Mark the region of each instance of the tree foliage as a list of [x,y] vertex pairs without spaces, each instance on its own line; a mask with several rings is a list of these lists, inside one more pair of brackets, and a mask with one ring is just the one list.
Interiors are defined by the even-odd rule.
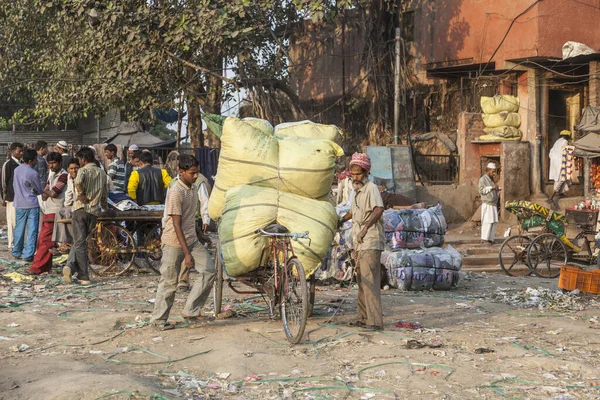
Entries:
[[[323,19],[335,14],[340,7],[350,7],[362,1],[337,0],[161,0],[12,0],[0,2],[0,85],[6,101],[15,104],[25,119],[36,121],[62,121],[88,115],[100,116],[110,108],[119,108],[131,118],[137,118],[153,109],[170,107],[181,92],[185,94],[191,119],[197,119],[197,107],[201,106],[208,111],[220,111],[221,102],[234,87],[273,86],[293,96],[286,82],[288,37],[295,24],[303,18]],[[234,65],[225,72],[223,65]]]

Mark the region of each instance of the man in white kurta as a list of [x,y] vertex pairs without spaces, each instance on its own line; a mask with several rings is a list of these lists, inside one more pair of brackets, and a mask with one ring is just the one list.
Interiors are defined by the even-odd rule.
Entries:
[[551,200],[558,194],[564,193],[569,187],[568,183],[560,180],[562,161],[562,156],[563,148],[569,144],[568,140],[571,136],[571,132],[567,130],[560,131],[560,137],[554,144],[549,153],[549,180],[554,180],[554,188]]
[[493,177],[496,172],[496,165],[493,163],[489,163],[486,168],[486,172],[480,179],[478,187],[478,191],[481,197],[482,203],[481,228],[481,238],[482,242],[493,243],[495,239],[496,228],[498,221],[498,211],[497,206],[499,198],[499,193],[501,188],[496,185],[493,180]]

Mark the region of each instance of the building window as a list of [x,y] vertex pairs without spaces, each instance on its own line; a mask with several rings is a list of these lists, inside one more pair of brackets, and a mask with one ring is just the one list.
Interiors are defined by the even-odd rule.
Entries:
[[414,13],[414,10],[409,12],[404,12],[402,15],[402,36],[405,41],[410,42],[414,41],[415,39]]

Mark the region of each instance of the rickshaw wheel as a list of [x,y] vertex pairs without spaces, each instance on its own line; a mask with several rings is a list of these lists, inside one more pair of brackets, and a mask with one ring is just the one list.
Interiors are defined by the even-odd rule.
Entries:
[[99,262],[91,268],[96,275],[110,276],[121,275],[130,269],[135,257],[135,245],[134,240],[130,233],[124,228],[118,225],[112,224],[103,224],[99,236],[97,228],[88,236],[88,255],[90,254],[90,235],[92,241],[92,247],[96,246],[94,250],[102,253],[96,258]]
[[502,244],[499,251],[499,262],[501,267],[508,276],[529,276],[532,272],[527,260],[527,252],[532,240],[529,236],[515,235],[506,239]]
[[527,254],[528,262],[532,271],[536,276],[544,278],[555,278],[559,276],[561,267],[567,263],[568,259],[568,253],[565,245],[555,234],[543,234],[538,236],[534,239],[529,247]]
[[221,311],[222,306],[223,286],[224,278],[223,265],[221,255],[221,250],[220,245],[221,244],[217,243],[215,249],[215,263],[216,275],[215,280],[213,286],[213,294],[214,306],[215,318]]
[[302,340],[308,316],[309,304],[308,286],[306,280],[304,269],[300,261],[296,258],[291,258],[283,270],[287,272],[281,278],[281,300],[280,307],[284,330],[289,342],[293,344],[297,344]]
[[116,261],[116,257],[111,253],[101,250],[100,243],[103,246],[108,246],[113,244],[116,240],[111,230],[102,224],[99,226],[95,226],[93,230],[88,234],[87,243],[89,266],[90,272],[97,276],[103,275],[102,271],[111,268]]
[[154,272],[160,276],[160,266],[162,257],[161,238],[162,233],[162,229],[161,225],[157,225],[155,224],[151,230],[146,234],[144,238],[143,245],[146,249],[144,253],[144,257],[146,261],[146,265]]

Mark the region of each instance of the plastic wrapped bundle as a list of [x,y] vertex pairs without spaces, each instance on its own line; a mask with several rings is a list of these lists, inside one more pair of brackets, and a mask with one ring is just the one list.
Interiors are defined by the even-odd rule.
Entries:
[[432,248],[420,250],[402,250],[395,252],[386,251],[382,253],[381,262],[386,267],[389,285],[406,290],[427,290],[431,289],[442,290],[447,290],[458,285],[459,271],[462,265],[462,256],[451,246],[444,248]]
[[441,205],[427,209],[386,210],[383,215],[385,232],[386,246],[386,250],[409,249],[428,247],[441,246],[444,242],[444,238],[447,228],[447,224],[441,210]]

